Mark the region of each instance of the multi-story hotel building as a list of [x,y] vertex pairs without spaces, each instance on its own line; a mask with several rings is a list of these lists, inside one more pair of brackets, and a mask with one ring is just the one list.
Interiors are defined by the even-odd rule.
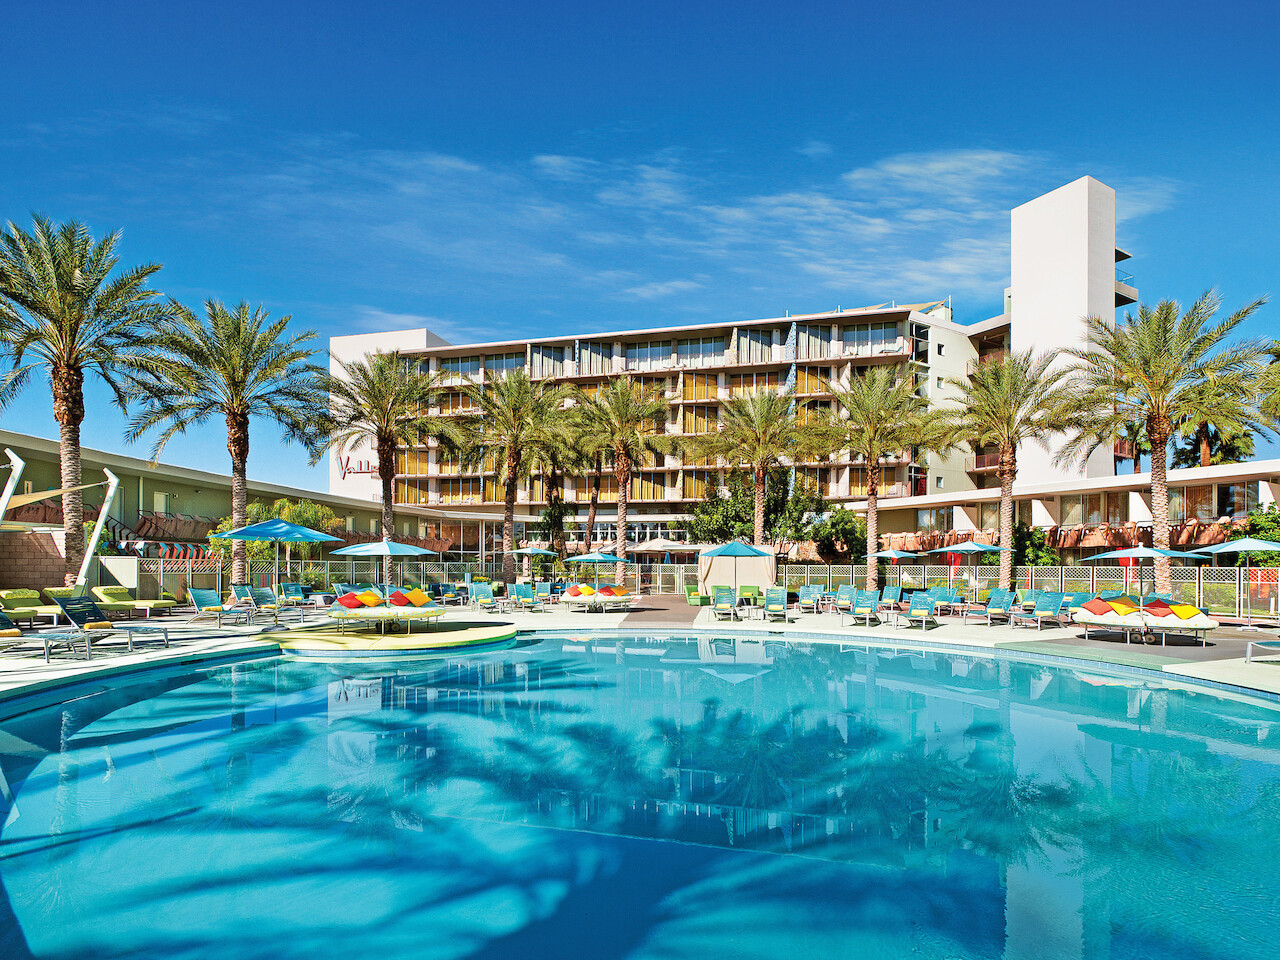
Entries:
[[[1064,352],[1083,343],[1085,316],[1114,318],[1116,309],[1138,300],[1129,275],[1116,267],[1130,255],[1116,247],[1115,191],[1087,176],[1015,208],[1011,216],[1011,278],[1001,314],[973,325],[954,322],[949,299],[909,304],[891,303],[791,316],[456,345],[422,329],[331,338],[332,366],[370,352],[396,350],[450,385],[438,412],[467,410],[466,381],[482,383],[522,367],[536,380],[566,381],[592,394],[609,378],[625,374],[662,388],[668,400],[667,434],[693,437],[716,430],[726,398],[764,389],[792,390],[802,417],[832,406],[833,391],[873,365],[895,365],[933,403],[946,404],[957,392],[949,383],[1010,349]],[[946,457],[906,449],[893,452],[880,463],[881,531],[917,538],[995,529],[997,500],[994,451],[979,449]],[[1019,517],[1039,526],[1088,525],[1140,526],[1151,521],[1141,475],[1116,476],[1127,449],[1100,450],[1074,470],[1055,464],[1056,442],[1046,451],[1031,444],[1019,451]],[[632,480],[629,539],[636,543],[678,531],[694,503],[725,482],[726,464],[670,456],[641,465]],[[500,515],[503,492],[492,471],[464,472],[458,461],[431,441],[398,451],[396,500],[411,517],[419,506]],[[1225,496],[1235,513],[1271,496],[1280,461],[1211,469],[1224,476],[1182,485],[1175,496],[1206,501],[1188,514],[1215,513]],[[796,481],[813,487],[830,503],[859,507],[865,498],[868,466],[844,451],[825,461],[795,464]],[[378,480],[369,453],[356,453],[330,462],[330,490],[345,496],[378,499]],[[546,503],[545,478],[537,475],[517,493],[520,520],[534,520]],[[617,500],[616,480],[605,473],[596,543],[614,541],[609,505]],[[586,515],[588,480],[567,476],[564,500]],[[418,515],[416,535],[435,537],[437,521]],[[489,524],[482,552],[494,541],[497,524]],[[1097,546],[1115,545],[1109,534]]]

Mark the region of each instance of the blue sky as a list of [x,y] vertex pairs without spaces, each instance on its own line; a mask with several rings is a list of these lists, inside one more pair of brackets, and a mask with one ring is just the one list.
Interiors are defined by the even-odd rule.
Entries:
[[[0,46],[7,107],[0,115],[0,218],[29,223],[30,212],[85,220],[98,233],[122,228],[126,262],[163,262],[156,286],[193,307],[208,297],[253,301],[325,336],[424,324],[454,341],[778,315],[884,301],[952,298],[958,320],[997,314],[1007,277],[1008,209],[1088,172],[1119,191],[1119,238],[1144,299],[1192,299],[1214,284],[1231,307],[1278,290],[1280,114],[1275,42],[1280,16],[1274,4],[1027,4],[581,3],[40,3],[10,21]],[[323,489],[326,478],[267,424],[254,427],[250,476]],[[122,443],[122,419],[95,388],[84,428],[85,445],[145,455],[149,446]],[[162,460],[226,470],[222,425],[171,443]],[[56,437],[45,383],[0,415],[4,427]],[[1278,304],[1263,309],[1249,333],[1275,336]]]

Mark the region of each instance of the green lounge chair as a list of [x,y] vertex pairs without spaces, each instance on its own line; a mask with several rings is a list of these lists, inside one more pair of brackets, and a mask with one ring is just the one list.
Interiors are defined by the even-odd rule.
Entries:
[[701,593],[696,585],[686,585],[686,596],[688,605],[698,607],[712,604],[712,597]]
[[39,590],[23,588],[0,590],[0,609],[13,620],[29,620],[33,627],[38,617],[48,617],[55,625],[61,614],[61,609],[55,604],[43,604]]
[[92,591],[100,607],[105,610],[118,609],[117,604],[129,604],[132,611],[142,611],[148,619],[154,611],[165,612],[177,607],[177,601],[172,599],[142,600],[132,598],[127,587],[121,586],[96,586]]
[[763,602],[763,594],[759,586],[753,585],[739,585],[737,596],[740,602],[744,601],[753,606],[760,606]]

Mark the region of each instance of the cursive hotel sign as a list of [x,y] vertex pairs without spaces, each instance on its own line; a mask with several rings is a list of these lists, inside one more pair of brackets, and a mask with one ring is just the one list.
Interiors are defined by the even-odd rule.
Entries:
[[357,460],[353,462],[351,456],[337,458],[340,471],[340,479],[345,479],[350,475],[364,474],[369,475],[377,475],[379,465],[368,460]]

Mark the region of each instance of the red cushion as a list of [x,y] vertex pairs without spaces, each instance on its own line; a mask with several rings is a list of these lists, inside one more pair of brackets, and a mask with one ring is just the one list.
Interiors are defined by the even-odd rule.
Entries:
[[599,588],[597,592],[601,595],[607,596],[611,596],[615,595],[614,588],[606,585]]
[[1105,601],[1099,598],[1093,598],[1082,605],[1082,609],[1096,615],[1100,615],[1112,612],[1112,607]]
[[350,592],[337,598],[336,602],[348,608],[354,609],[363,607],[364,605],[357,594]]
[[1162,599],[1155,599],[1143,604],[1145,609],[1149,610],[1166,612],[1170,610],[1170,603]]
[[565,592],[569,596],[576,597],[581,595],[581,591],[578,585],[574,584],[569,587]]
[[391,604],[397,606],[406,606],[412,603],[402,591],[397,590],[390,595],[388,599]]

